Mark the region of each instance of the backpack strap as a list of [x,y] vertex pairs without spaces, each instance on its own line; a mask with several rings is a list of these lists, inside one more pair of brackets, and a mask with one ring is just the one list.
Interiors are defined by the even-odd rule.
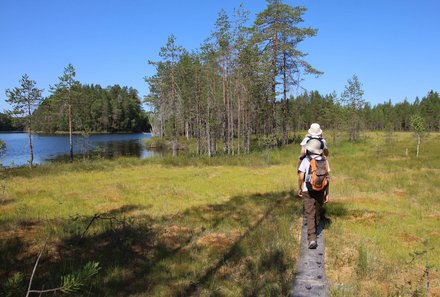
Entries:
[[307,157],[309,158],[309,162],[310,161],[313,159],[311,155],[314,155],[324,157],[324,156],[322,153],[321,155],[315,154],[310,153],[310,151],[306,150],[306,153],[304,157],[308,156]]
[[310,140],[315,139],[320,141],[321,149],[324,149],[325,146],[324,143],[322,136],[305,136],[309,138],[308,139],[306,142],[307,144]]

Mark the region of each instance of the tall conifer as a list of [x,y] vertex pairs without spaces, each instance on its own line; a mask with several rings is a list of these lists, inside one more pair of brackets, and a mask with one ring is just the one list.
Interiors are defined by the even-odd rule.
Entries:
[[32,167],[33,163],[33,158],[32,127],[32,116],[34,111],[40,104],[42,100],[42,89],[37,89],[35,80],[31,80],[27,74],[24,74],[20,80],[20,86],[13,89],[6,89],[6,95],[7,97],[6,102],[10,103],[13,107],[12,113],[18,116],[27,118],[27,124],[29,144],[30,156],[29,162],[29,166]]

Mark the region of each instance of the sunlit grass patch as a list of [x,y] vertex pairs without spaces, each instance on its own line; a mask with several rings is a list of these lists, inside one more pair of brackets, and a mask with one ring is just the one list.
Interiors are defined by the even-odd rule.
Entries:
[[[211,278],[216,277],[218,271],[224,271],[224,264],[231,259],[241,259],[242,244],[262,228],[266,230],[255,238],[263,245],[250,256],[259,258],[261,253],[268,253],[266,259],[284,259],[285,269],[271,272],[271,286],[262,286],[260,290],[277,290],[278,280],[282,280],[284,292],[291,282],[297,253],[295,247],[300,226],[296,219],[300,214],[301,205],[292,199],[291,191],[295,182],[296,174],[290,161],[285,162],[288,155],[284,150],[269,152],[270,160],[258,153],[234,159],[219,157],[207,160],[184,156],[172,161],[160,159],[145,161],[125,158],[112,161],[96,160],[86,163],[63,164],[40,166],[31,171],[21,168],[9,174],[8,197],[12,202],[0,205],[2,216],[0,228],[2,238],[17,238],[17,242],[2,246],[0,252],[9,251],[10,260],[2,259],[0,273],[0,281],[11,279],[13,272],[24,270],[24,276],[32,265],[41,243],[48,240],[48,248],[42,261],[35,282],[36,286],[56,286],[59,276],[75,269],[90,259],[100,262],[102,269],[90,290],[97,296],[159,295],[165,296],[203,290]],[[277,244],[264,245],[269,235]],[[272,220],[285,222],[281,229]],[[262,273],[269,268],[266,264],[257,271]],[[273,228],[278,230],[274,237]]]
[[[31,171],[25,167],[8,173],[6,197],[0,205],[0,231],[2,238],[0,249],[0,281],[12,280],[16,272],[23,272],[28,277],[41,243],[49,238],[50,248],[42,262],[38,284],[57,285],[59,275],[72,270],[89,260],[99,261],[102,267],[95,284],[89,288],[95,296],[125,296],[194,294],[199,296],[286,295],[290,288],[298,249],[300,221],[302,207],[299,200],[291,199],[296,187],[297,144],[280,149],[256,151],[249,155],[231,158],[224,156],[209,158],[191,156],[168,157],[145,160],[130,158],[38,166]],[[440,189],[438,179],[440,171],[440,137],[434,132],[424,140],[419,158],[415,158],[415,142],[411,133],[394,133],[392,141],[388,141],[384,133],[369,133],[364,141],[354,144],[340,141],[335,145],[329,142],[331,171],[331,201],[326,207],[326,269],[333,296],[408,296],[426,293],[427,280],[433,293],[439,285],[440,255]]]
[[436,135],[432,135],[421,145],[429,148],[419,158],[415,158],[415,142],[410,133],[395,133],[393,141],[387,144],[385,138],[373,133],[369,135],[368,141],[361,144],[362,148],[356,152],[350,149],[341,150],[348,155],[335,156],[331,159],[333,167],[332,193],[333,201],[338,207],[328,205],[328,212],[331,219],[331,224],[326,234],[327,250],[327,271],[329,275],[332,296],[392,296],[396,295],[409,296],[421,296],[427,292],[427,283],[433,288],[440,287],[439,280],[436,276],[440,268],[440,260],[435,255],[440,253],[440,238],[432,232],[439,229],[440,223],[436,218],[436,210],[439,206],[440,200],[438,173],[440,166],[440,143]]

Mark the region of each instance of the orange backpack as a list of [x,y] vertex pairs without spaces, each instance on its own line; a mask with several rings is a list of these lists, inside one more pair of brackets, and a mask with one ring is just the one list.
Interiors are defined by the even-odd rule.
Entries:
[[324,191],[328,184],[328,164],[324,156],[318,160],[314,159],[310,159],[310,165],[308,175],[306,181],[306,186],[309,191]]

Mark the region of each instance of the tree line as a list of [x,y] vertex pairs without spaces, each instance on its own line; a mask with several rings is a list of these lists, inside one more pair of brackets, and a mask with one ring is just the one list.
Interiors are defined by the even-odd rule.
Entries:
[[[74,88],[74,94],[72,98],[72,127],[73,131],[105,132],[113,133],[118,132],[140,132],[149,130],[147,113],[143,110],[141,100],[136,89],[129,87],[116,85],[103,88],[99,85],[92,85],[79,85]],[[54,133],[58,131],[69,131],[69,125],[68,115],[64,112],[66,105],[63,99],[62,91],[56,90],[52,95],[42,102],[38,109],[33,113],[34,123],[33,130],[47,133]]]
[[316,69],[305,60],[307,54],[298,49],[301,42],[317,34],[317,29],[301,26],[306,8],[298,6],[293,7],[278,0],[268,0],[266,8],[256,15],[254,22],[248,26],[249,14],[241,5],[231,18],[223,9],[219,13],[212,33],[199,48],[191,52],[178,45],[175,35],[170,35],[165,45],[159,50],[160,61],[149,61],[155,68],[155,74],[145,78],[150,91],[145,100],[152,109],[151,119],[152,131],[157,137],[171,139],[174,155],[178,151],[178,137],[195,138],[197,153],[211,155],[220,152],[230,155],[248,153],[252,134],[259,139],[270,138],[278,145],[289,143],[292,132],[307,129],[312,122],[319,122],[325,129],[338,130],[347,129],[351,141],[357,141],[361,129],[384,129],[390,127],[395,130],[409,130],[409,116],[414,113],[425,115],[428,129],[439,129],[438,114],[438,93],[430,92],[426,97],[411,104],[406,101],[393,105],[389,102],[372,107],[363,97],[362,85],[356,75],[350,79],[342,94],[321,95],[318,91],[306,92],[296,97],[291,95],[293,90],[301,90],[300,84],[304,75],[322,75],[321,71]]
[[[424,119],[424,126],[427,131],[435,131],[440,132],[440,96],[438,92],[431,90],[421,99],[417,97],[411,104],[406,98],[401,102],[393,104],[391,100],[372,106],[369,102],[365,102],[359,110],[360,124],[362,129],[373,131],[381,130],[404,131],[411,131],[411,116],[418,115]],[[334,93],[329,95],[323,95],[316,91],[310,91],[296,97],[292,96],[290,102],[291,117],[290,125],[291,131],[302,131],[307,130],[311,123],[319,119],[320,124],[327,129],[331,130],[336,129],[343,130],[347,130],[351,124],[349,115],[350,111],[349,106],[344,103],[340,96]]]
[[[115,133],[116,132],[140,132],[149,131],[150,127],[148,119],[148,113],[143,109],[141,100],[136,89],[129,87],[116,85],[103,88],[99,85],[90,84],[92,85],[80,85],[76,91],[76,95],[72,102],[75,107],[73,114],[73,130],[79,132],[83,131]],[[33,126],[32,130],[41,133],[45,133],[68,132],[68,122],[66,114],[64,112],[65,106],[59,93],[50,96],[43,100],[39,106],[32,114],[34,118]],[[0,131],[23,131],[29,129],[26,124],[26,117],[22,116],[16,116],[12,113],[7,111],[0,114]]]
[[[11,110],[0,113],[0,131],[20,131],[29,130],[49,134],[69,131],[69,104],[71,108],[71,131],[97,133],[138,132],[145,132],[150,130],[148,114],[142,107],[142,102],[137,90],[131,87],[115,85],[104,88],[97,84],[85,84],[75,83],[70,90],[70,100],[66,100],[66,90],[61,87],[51,87],[51,94],[44,99],[41,95],[42,89],[36,89],[36,82],[31,80],[28,75],[23,75],[20,81],[20,86],[6,91],[7,97],[6,101],[12,105]],[[30,92],[26,91],[31,82],[33,88],[40,91],[38,95],[33,97]],[[31,128],[28,121],[32,117]]]
[[[410,119],[413,114],[420,115],[424,120],[426,131],[440,131],[440,93],[431,90],[422,98],[417,98],[411,103],[406,99],[401,102],[393,104],[390,100],[386,102],[372,106],[367,102],[361,109],[363,128],[367,130],[411,131]],[[311,123],[319,119],[322,126],[331,130],[336,129],[345,130],[344,123],[347,122],[346,118],[347,110],[335,93],[324,95],[316,91],[309,91],[297,96],[289,96],[289,104],[288,125],[289,131],[302,131],[307,130]],[[113,88],[127,90],[131,88],[115,86],[103,89],[98,85],[83,85],[84,89],[98,89],[102,101],[89,101],[90,107],[85,114],[88,121],[84,120],[78,115],[78,123],[84,122],[95,131],[106,132],[117,131],[118,122],[109,112],[114,110],[116,115],[121,113],[122,108],[111,108],[111,98],[108,92]],[[49,133],[59,131],[66,131],[66,120],[54,120],[59,113],[49,114],[50,105],[43,102],[40,109],[36,111],[36,116],[35,130]],[[17,118],[7,113],[0,113],[0,131],[22,131],[26,128],[24,118]],[[148,118],[146,112],[140,112],[141,116],[137,118],[136,123],[142,122],[140,126],[149,129]],[[97,120],[91,116],[86,116],[88,112],[92,114],[101,115]],[[119,131],[130,131],[125,128]],[[128,120],[123,121],[128,125]],[[110,123],[115,123],[112,128]],[[81,124],[76,130],[80,130]],[[95,112],[91,111],[96,108]]]
[[24,131],[24,126],[23,121],[20,117],[19,119],[15,118],[7,112],[3,112],[5,113],[0,113],[0,131]]
[[229,17],[224,10],[221,10],[215,23],[215,29],[211,36],[207,38],[200,48],[190,53],[176,43],[176,39],[172,34],[158,55],[163,59],[159,61],[149,62],[156,67],[156,73],[146,79],[151,91],[146,100],[155,112],[152,121],[153,131],[160,137],[171,137],[173,144],[173,154],[177,152],[179,135],[196,138],[196,152],[212,155],[220,150],[231,155],[249,152],[251,134],[280,135],[280,140],[284,145],[288,140],[288,95],[291,87],[300,84],[300,74],[318,75],[322,73],[313,67],[303,58],[307,55],[298,49],[298,45],[305,39],[316,35],[317,29],[298,26],[302,21],[302,15],[307,10],[303,7],[293,7],[278,0],[269,0],[265,10],[257,14],[254,24],[248,28],[249,12],[241,5],[235,12],[233,18]]

